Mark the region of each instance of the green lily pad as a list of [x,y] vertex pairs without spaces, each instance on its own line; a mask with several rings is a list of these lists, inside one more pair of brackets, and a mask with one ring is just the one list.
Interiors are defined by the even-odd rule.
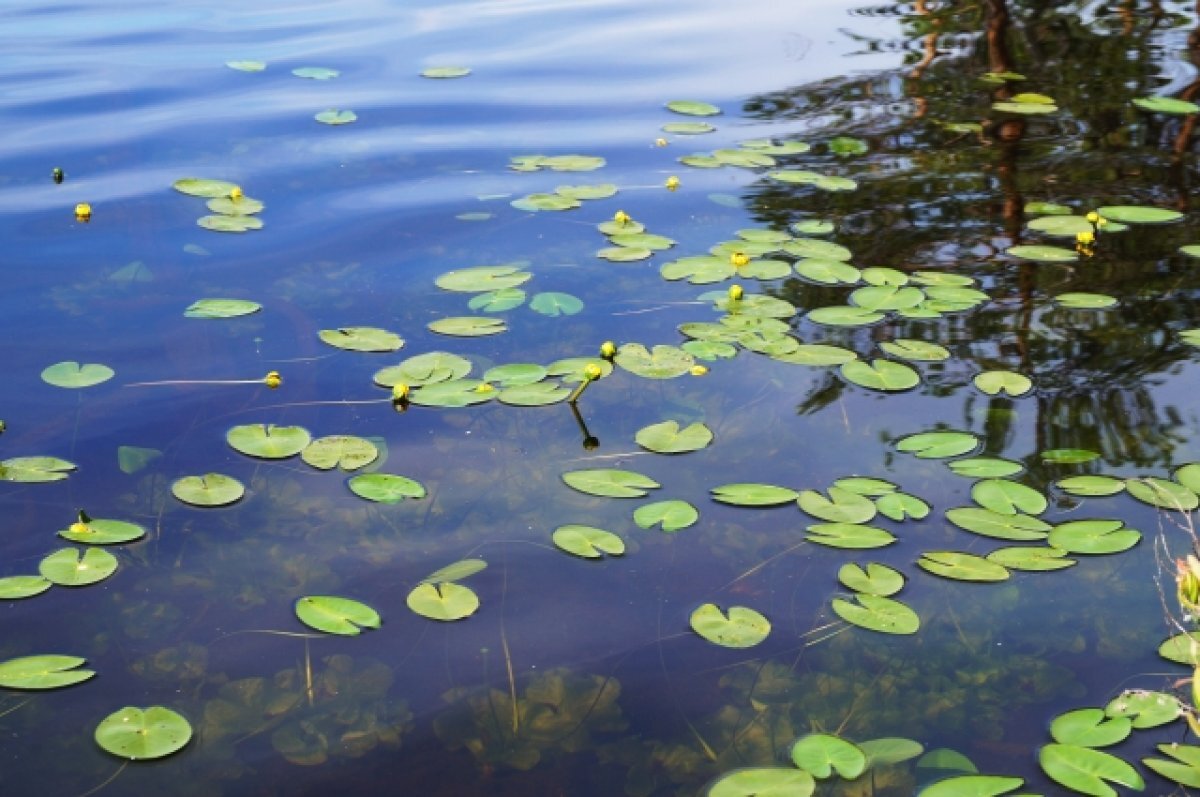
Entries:
[[416,481],[400,475],[381,473],[368,473],[354,476],[346,484],[355,495],[371,501],[391,505],[400,503],[407,499],[419,499],[426,496],[426,488]]
[[[849,299],[856,306],[878,312],[911,308],[921,304],[927,296],[921,289],[913,287],[904,287],[888,284],[884,285],[870,285],[857,289],[851,293]],[[863,275],[865,280],[868,272],[864,271]]]
[[197,225],[212,231],[231,233],[242,233],[263,228],[264,222],[255,216],[247,215],[225,215],[219,214],[200,217],[197,221]]
[[1104,309],[1115,306],[1119,301],[1115,298],[1107,295],[1081,292],[1071,292],[1057,295],[1053,299],[1057,304],[1070,309],[1083,309],[1087,310],[1098,309]]
[[676,244],[675,240],[665,236],[642,232],[636,233],[621,233],[610,236],[610,241],[617,246],[639,249],[649,249],[653,251],[659,251],[668,249]]
[[984,508],[1001,515],[1016,515],[1021,512],[1032,515],[1039,515],[1047,508],[1048,502],[1043,494],[1025,485],[1003,479],[986,479],[974,484],[971,492],[972,498]]
[[57,387],[77,389],[90,387],[107,381],[115,375],[113,369],[105,365],[91,363],[82,365],[74,361],[64,361],[45,368],[41,373],[42,380],[49,384]]
[[423,77],[431,79],[454,79],[464,77],[470,75],[471,71],[469,68],[460,66],[437,66],[424,69],[420,74]]
[[0,600],[13,600],[29,598],[42,593],[49,589],[52,583],[43,576],[21,575],[0,578]]
[[844,246],[827,241],[808,238],[797,238],[783,245],[784,251],[800,259],[808,259],[842,261],[849,261],[852,257],[852,252]]
[[[809,312],[806,317],[811,322],[828,326],[864,326],[876,323],[884,318],[884,314],[866,308],[847,306],[829,306],[815,309]],[[861,364],[872,370],[865,362]]]
[[1193,510],[1200,506],[1200,496],[1186,487],[1168,479],[1152,477],[1126,479],[1125,486],[1130,495],[1138,500],[1155,507],[1185,512]]
[[859,360],[844,363],[839,370],[843,377],[849,381],[869,389],[892,392],[910,389],[920,383],[920,376],[916,371],[906,365],[883,359],[876,359],[869,363]]
[[446,291],[477,293],[518,287],[533,277],[532,273],[523,270],[524,262],[494,266],[481,266],[458,269],[443,273],[435,279],[435,284]]
[[738,349],[730,343],[710,340],[690,340],[681,344],[680,348],[698,360],[713,361],[735,357]]
[[596,559],[603,558],[604,553],[616,556],[625,553],[625,545],[619,536],[608,531],[590,526],[572,524],[559,527],[552,533],[552,540],[558,548],[579,557]]
[[477,294],[468,301],[468,306],[472,311],[495,312],[503,312],[521,306],[525,302],[527,295],[524,290],[517,288],[505,288]]
[[461,337],[473,337],[494,335],[507,331],[507,327],[502,319],[490,317],[463,316],[442,318],[427,324],[429,330],[442,335]]
[[1158,751],[1175,760],[1147,758],[1141,759],[1143,764],[1164,778],[1192,788],[1200,788],[1200,747],[1193,745],[1183,745],[1176,743],[1164,743],[1157,746]]
[[549,373],[547,368],[538,364],[526,363],[513,363],[490,368],[483,375],[483,381],[494,383],[504,387],[513,387],[531,385],[541,382]]
[[763,615],[752,609],[740,606],[731,606],[726,614],[714,604],[706,603],[695,609],[688,620],[692,629],[703,638],[715,644],[725,647],[742,649],[757,645],[766,639],[771,629],[770,623]]
[[980,457],[972,457],[947,463],[951,470],[957,475],[976,478],[1000,478],[1021,473],[1025,469],[1020,463],[1000,458]]
[[292,70],[292,74],[298,77],[316,80],[326,80],[335,78],[339,76],[340,72],[334,69],[322,67],[301,67]]
[[48,654],[21,657],[0,662],[0,688],[28,690],[46,690],[59,688],[76,684],[92,678],[95,674],[93,670],[78,669],[87,661],[82,657]]
[[1083,475],[1061,479],[1055,482],[1056,487],[1068,494],[1082,497],[1107,496],[1118,494],[1125,489],[1125,481],[1113,477],[1097,475]]
[[1109,702],[1105,708],[1105,713],[1111,717],[1126,717],[1130,719],[1134,729],[1147,729],[1161,726],[1177,720],[1183,715],[1185,708],[1175,696],[1162,692],[1139,690],[1127,690]]
[[677,421],[671,420],[644,427],[637,432],[635,438],[639,446],[656,453],[673,454],[689,452],[703,449],[713,441],[713,433],[704,423],[695,422],[682,429]]
[[297,617],[305,624],[314,629],[333,634],[350,636],[360,634],[363,628],[376,629],[380,627],[381,619],[375,610],[363,603],[350,599],[334,596],[317,595],[302,597],[296,601],[294,609]]
[[1052,547],[1032,546],[1014,546],[997,549],[987,554],[986,559],[1009,569],[1030,572],[1045,572],[1064,569],[1075,565],[1078,561],[1068,558],[1066,552]]
[[182,193],[193,196],[209,198],[215,198],[229,195],[235,189],[240,187],[236,184],[228,181],[199,178],[182,178],[173,182],[173,188]]
[[458,380],[470,373],[472,366],[469,361],[457,355],[444,352],[434,351],[407,359],[398,365],[382,369],[374,374],[373,381],[380,386],[390,388],[398,384],[405,384],[411,387],[417,387]]
[[586,494],[605,497],[635,498],[647,496],[647,490],[661,487],[659,483],[644,475],[633,471],[618,469],[585,469],[563,473],[561,478],[569,486]]
[[266,65],[264,62],[252,60],[234,60],[226,62],[226,66],[237,71],[252,72],[259,72],[266,69]]
[[759,767],[734,770],[722,775],[703,792],[704,797],[811,797],[815,789],[815,782],[808,772],[792,768],[772,767]]
[[184,316],[191,318],[204,318],[211,319],[236,317],[256,313],[262,309],[262,305],[254,301],[235,299],[208,298],[195,301],[184,311]]
[[600,369],[602,379],[613,372],[613,365],[608,360],[598,357],[575,357],[555,361],[547,366],[548,375],[559,377],[563,383],[573,384],[584,381],[590,365]]
[[976,555],[963,552],[947,551],[929,551],[922,554],[916,564],[932,574],[954,580],[974,582],[996,582],[1008,579],[1010,575],[1009,571],[1001,565]]
[[1072,249],[1043,245],[1017,245],[1006,250],[1006,254],[1021,259],[1037,262],[1073,262],[1078,260],[1078,253]]
[[948,510],[946,514],[947,520],[962,529],[996,539],[1015,541],[1040,541],[1045,539],[1053,527],[1038,518],[1018,513],[1001,513],[988,508],[961,507]]
[[39,564],[39,571],[41,575],[56,585],[73,587],[89,585],[101,581],[114,573],[118,565],[117,558],[102,548],[87,548],[82,550],[73,548],[63,548],[44,557]]
[[404,341],[399,335],[383,329],[371,327],[346,327],[342,328],[322,330],[318,333],[321,340],[327,344],[345,350],[364,352],[389,352],[398,350],[404,346]]
[[228,196],[223,196],[210,199],[205,205],[214,213],[235,216],[243,216],[257,214],[265,208],[265,204],[259,200],[244,196],[239,197],[235,199]]
[[843,477],[835,481],[833,486],[861,495],[871,497],[881,496],[896,492],[898,488],[894,483],[885,480],[865,477]]
[[792,489],[773,485],[756,483],[733,483],[712,488],[711,492],[713,499],[719,502],[741,506],[776,506],[792,502],[799,497],[799,493]]
[[868,769],[879,766],[897,764],[917,758],[924,752],[924,747],[917,741],[901,737],[883,737],[858,743],[858,746],[866,756]]
[[1159,655],[1168,660],[1195,668],[1200,666],[1200,632],[1185,632],[1174,635],[1163,642],[1158,649]]
[[662,125],[661,130],[666,133],[680,135],[698,135],[714,132],[717,128],[709,123],[701,122],[674,122]]
[[488,566],[485,560],[474,558],[458,561],[439,569],[423,579],[421,583],[437,583],[456,582],[482,571]]
[[496,397],[498,393],[491,384],[476,379],[461,379],[423,386],[409,394],[408,401],[413,405],[448,408],[460,408],[485,403]]
[[918,615],[906,605],[891,598],[867,593],[856,593],[855,598],[857,603],[836,597],[832,602],[833,612],[847,622],[865,629],[887,634],[904,635],[914,634],[919,630],[920,622]]
[[519,385],[503,389],[497,396],[497,400],[505,404],[516,406],[544,406],[560,402],[569,397],[571,390],[560,385],[547,382],[533,384]]
[[950,356],[949,350],[940,345],[912,339],[897,339],[893,341],[884,341],[879,344],[880,348],[886,353],[897,358],[915,361],[937,362],[947,360]]
[[1156,224],[1176,222],[1183,218],[1183,214],[1175,210],[1146,206],[1106,206],[1098,208],[1100,215],[1110,221],[1120,222],[1130,224]]
[[1052,100],[1044,95],[1029,93],[1017,95],[1008,101],[997,101],[992,104],[993,110],[1020,115],[1039,115],[1057,112],[1059,108]]
[[575,198],[557,193],[532,193],[509,203],[516,209],[532,212],[545,211],[565,211],[581,207],[581,202]]
[[1018,397],[1027,393],[1032,390],[1033,384],[1029,378],[1021,374],[1009,371],[998,370],[979,373],[973,378],[973,382],[977,388],[986,394],[994,396],[1004,394],[1013,397]]
[[352,123],[358,119],[357,115],[353,110],[328,109],[314,115],[315,120],[325,124],[337,126]]
[[77,467],[74,463],[54,457],[42,456],[18,457],[0,461],[0,481],[6,481],[22,483],[43,483],[66,479],[69,472],[74,471]]
[[141,526],[124,521],[107,519],[92,519],[81,513],[80,521],[68,528],[57,531],[59,536],[73,542],[98,545],[117,544],[129,542],[142,538],[146,533],[146,529]]
[[93,737],[102,749],[120,758],[128,760],[145,760],[161,758],[178,751],[186,745],[192,736],[192,726],[183,716],[162,706],[154,706],[145,709],[126,707],[108,716],[98,724]]
[[611,262],[634,262],[647,259],[653,255],[653,251],[647,248],[638,247],[614,246],[601,249],[596,252],[596,257],[607,260]]
[[328,470],[338,467],[345,471],[352,471],[364,467],[377,459],[380,453],[373,443],[363,438],[351,435],[332,435],[313,440],[301,453],[302,460],[313,467],[322,470]]
[[210,473],[204,475],[183,477],[175,481],[171,487],[172,494],[179,500],[190,505],[204,507],[216,507],[231,504],[241,499],[245,493],[245,485],[232,477],[215,473]]
[[1131,100],[1132,104],[1143,110],[1154,113],[1160,113],[1176,115],[1186,115],[1200,112],[1200,105],[1189,101],[1170,97],[1150,96],[1151,97],[1135,98]]
[[834,523],[844,523],[855,524],[866,523],[877,514],[876,504],[868,498],[838,487],[830,487],[828,498],[813,490],[802,491],[797,500],[800,509],[819,519]]
[[1021,787],[1024,783],[1023,779],[1017,777],[969,774],[949,777],[936,782],[920,791],[917,797],[998,797]]
[[1086,217],[1074,215],[1047,215],[1031,220],[1027,226],[1031,229],[1055,237],[1064,237],[1073,239],[1080,233],[1093,233],[1095,228]]
[[667,280],[687,279],[691,284],[711,284],[727,279],[736,273],[736,269],[728,259],[710,255],[685,257],[663,264],[660,269],[660,275]]
[[582,311],[584,304],[581,300],[572,295],[558,292],[542,292],[534,295],[530,301],[530,308],[541,314],[554,317],[575,315]]
[[1125,527],[1122,520],[1091,520],[1071,521],[1060,524],[1051,531],[1047,541],[1052,546],[1072,554],[1098,555],[1119,553],[1131,548],[1139,542],[1142,536],[1140,532]]
[[887,597],[900,591],[905,584],[905,577],[898,571],[886,565],[875,563],[868,563],[865,569],[858,564],[848,563],[839,568],[837,576],[840,583],[854,592]]
[[1107,780],[1140,791],[1145,787],[1143,779],[1130,765],[1115,756],[1085,747],[1060,744],[1047,744],[1039,752],[1039,762],[1044,772],[1056,782],[1077,792],[1095,797],[1117,797],[1118,792],[1107,784]]
[[410,592],[406,600],[408,607],[420,616],[439,621],[453,621],[463,619],[474,613],[479,607],[479,597],[469,588],[456,583],[445,582],[436,584],[428,583],[421,583]]
[[862,280],[871,286],[880,287],[899,287],[907,285],[909,281],[908,275],[901,271],[888,267],[869,267],[862,270]]
[[1093,461],[1101,457],[1098,452],[1085,449],[1049,449],[1041,452],[1040,456],[1043,461],[1058,464],[1079,464]]
[[708,116],[719,115],[721,112],[720,108],[712,104],[706,102],[691,100],[676,100],[666,103],[666,108],[676,113],[693,116]]
[[1187,463],[1175,470],[1174,475],[1175,480],[1182,486],[1194,492],[1200,491],[1200,463]]
[[913,453],[919,458],[928,459],[947,458],[967,453],[974,450],[978,445],[978,438],[971,434],[962,432],[938,431],[913,434],[900,439],[897,443],[897,449],[904,452]]
[[900,522],[910,517],[917,520],[927,517],[930,511],[929,505],[921,499],[904,492],[896,492],[877,498],[875,502],[879,513],[895,521]]
[[819,258],[811,257],[795,261],[794,269],[800,276],[817,283],[826,285],[855,284],[860,281],[861,275],[860,270],[849,264],[837,259]]
[[699,514],[696,508],[687,502],[680,500],[668,500],[644,505],[635,510],[633,517],[634,521],[640,528],[648,529],[660,524],[663,532],[672,533],[691,526],[699,520]]
[[896,537],[886,530],[871,526],[847,523],[827,523],[808,526],[805,540],[828,547],[857,550],[880,548],[895,542]]
[[644,378],[663,379],[678,377],[688,373],[696,363],[692,356],[678,347],[666,345],[655,345],[651,351],[639,343],[627,343],[620,346],[614,359],[615,363],[624,369]]
[[1029,215],[1070,215],[1074,212],[1069,206],[1051,202],[1036,201],[1027,203],[1024,207],[1024,212]]
[[1103,709],[1095,708],[1083,708],[1064,713],[1056,717],[1051,723],[1050,732],[1055,741],[1061,744],[1095,748],[1111,746],[1128,738],[1132,729],[1132,722],[1124,717],[1108,717]]
[[968,275],[937,271],[914,271],[909,276],[912,281],[925,286],[968,287],[975,284],[976,280]]
[[860,748],[852,743],[835,736],[817,733],[804,736],[794,743],[790,752],[790,757],[797,767],[808,772],[814,777],[820,779],[828,778],[835,772],[844,779],[853,780],[863,773],[866,768],[866,756]]
[[296,426],[276,426],[272,424],[250,424],[232,427],[227,433],[226,438],[230,446],[241,453],[251,456],[266,459],[282,459],[294,456],[304,450],[311,443],[311,436],[306,429]]

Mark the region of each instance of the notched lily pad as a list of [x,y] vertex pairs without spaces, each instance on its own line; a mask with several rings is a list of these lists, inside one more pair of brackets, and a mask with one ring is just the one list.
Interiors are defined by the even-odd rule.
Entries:
[[180,501],[194,506],[207,507],[216,507],[231,504],[241,499],[245,493],[245,486],[233,477],[216,473],[182,477],[174,482],[171,487],[172,494]]
[[64,361],[45,368],[41,373],[42,380],[49,384],[57,387],[77,389],[89,387],[105,382],[112,378],[115,374],[114,370],[106,365],[91,363],[82,365],[74,361]]
[[63,655],[49,654],[20,657],[0,662],[0,688],[27,690],[48,690],[72,685],[88,680],[96,674],[93,670],[79,669],[86,662],[85,658]]
[[322,470],[328,470],[338,467],[345,471],[353,471],[366,466],[377,459],[379,452],[374,444],[363,438],[351,435],[334,435],[315,439],[301,453],[302,460],[313,467]]
[[689,619],[691,628],[703,638],[720,646],[739,649],[753,647],[766,639],[771,629],[770,623],[763,615],[752,609],[740,606],[731,606],[726,615],[716,604],[706,603],[694,610]]
[[369,606],[358,601],[336,596],[317,595],[303,597],[297,600],[294,608],[297,616],[303,623],[314,629],[333,634],[349,636],[360,634],[363,629],[376,629],[380,627],[381,621],[379,614]]
[[618,469],[585,469],[562,473],[562,479],[567,485],[581,492],[596,496],[629,498],[644,497],[649,489],[659,488],[660,484],[649,477],[633,471]]
[[183,715],[161,706],[145,708],[126,707],[106,717],[97,727],[93,738],[102,749],[121,758],[131,760],[147,760],[165,757],[183,748],[192,737],[192,727]]
[[584,525],[572,524],[558,527],[552,534],[552,540],[558,548],[581,558],[600,559],[606,554],[614,556],[622,555],[625,551],[625,544],[617,535],[606,530]]

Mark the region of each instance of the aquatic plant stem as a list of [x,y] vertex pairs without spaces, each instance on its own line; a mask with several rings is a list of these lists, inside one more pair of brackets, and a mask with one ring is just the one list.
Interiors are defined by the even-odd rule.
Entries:
[[500,629],[502,649],[505,659],[512,712],[511,723],[513,735],[517,735],[519,728],[519,716],[515,680],[511,656],[506,634],[505,611],[507,588],[507,549],[503,548],[503,575],[500,620]]
[[114,774],[98,785],[87,791],[77,796],[79,797],[88,797],[104,788],[113,782],[128,766],[129,762],[125,760]]
[[310,707],[314,706],[315,702],[315,698],[311,660],[309,638],[305,637],[304,646],[305,656],[304,665],[305,685],[308,702]]

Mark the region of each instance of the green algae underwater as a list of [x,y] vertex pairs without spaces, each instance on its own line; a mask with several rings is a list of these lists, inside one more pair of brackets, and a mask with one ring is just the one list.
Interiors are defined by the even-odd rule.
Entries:
[[[1199,234],[1189,198],[1195,170],[1199,10],[1185,3],[1047,4],[994,1],[848,8],[851,45],[892,59],[847,75],[813,75],[786,88],[636,82],[637,64],[576,123],[520,93],[528,68],[568,71],[573,54],[498,47],[484,22],[425,24],[402,63],[366,31],[396,13],[365,3],[339,22],[309,9],[332,43],[315,51],[288,37],[283,5],[256,21],[224,11],[214,19],[264,39],[230,42],[182,12],[127,12],[96,42],[65,24],[60,39],[109,56],[129,37],[146,57],[183,42],[196,96],[164,99],[177,74],[138,75],[130,101],[192,121],[199,96],[215,118],[173,138],[142,133],[151,164],[128,161],[120,131],[64,155],[53,147],[127,101],[33,75],[46,142],[0,147],[6,232],[27,257],[3,303],[12,353],[0,399],[0,497],[8,517],[0,596],[8,626],[0,647],[0,728],[8,740],[0,784],[12,793],[372,794],[393,788],[454,795],[987,795],[1165,793],[1200,787],[1191,617],[1200,598],[1194,519],[1200,495],[1195,395]],[[634,9],[623,4],[556,21],[564,32]],[[813,40],[789,33],[776,43],[800,61]],[[584,45],[608,48],[620,35],[602,26]],[[99,96],[64,112],[52,94]],[[515,15],[520,36],[545,7]],[[490,19],[488,3],[460,7]],[[680,9],[635,12],[663,20]]]

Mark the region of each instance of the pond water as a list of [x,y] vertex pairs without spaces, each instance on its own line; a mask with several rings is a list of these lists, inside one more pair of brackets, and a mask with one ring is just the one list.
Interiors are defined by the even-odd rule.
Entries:
[[[1157,744],[1188,741],[1189,668],[1160,658],[1157,647],[1186,623],[1175,596],[1174,559],[1190,551],[1200,456],[1197,259],[1180,248],[1200,242],[1190,197],[1196,176],[1195,115],[1146,111],[1133,99],[1200,95],[1197,8],[1171,2],[795,3],[472,2],[16,3],[0,9],[0,231],[6,244],[0,311],[6,364],[0,387],[0,595],[0,794],[241,795],[680,795],[757,793],[721,776],[743,767],[772,767],[798,778],[770,795],[1106,793],[1077,772],[1094,765],[1119,787],[1167,795],[1200,772],[1159,776]],[[125,707],[163,706],[185,718],[193,735],[178,753],[125,763],[93,738],[102,720]],[[1166,719],[1105,726],[1105,744],[1053,720],[1075,709],[1127,705],[1129,690],[1161,690]],[[378,612],[379,626],[355,635],[326,634],[296,616],[308,596],[346,597]],[[95,676],[56,690],[13,688],[14,659],[43,654],[77,656]],[[862,776],[807,778],[806,744],[853,770],[857,748],[824,748],[832,735],[875,753]],[[568,553],[567,525],[608,531],[591,539],[624,552],[591,560]],[[179,480],[212,473],[237,480],[245,495],[196,498]],[[205,297],[256,301],[256,312],[213,319],[184,316]],[[45,562],[59,549],[108,551],[83,563],[112,575],[79,587],[80,567]],[[263,457],[263,424],[302,428],[296,449]],[[88,547],[103,522],[122,519],[146,530],[131,542]],[[644,429],[670,420],[700,436],[662,435],[684,453],[658,453]],[[558,186],[608,186],[562,210],[543,209]],[[363,473],[400,475],[410,497],[383,503],[355,494],[398,484]],[[354,352],[353,327],[385,329],[401,337]],[[324,464],[305,439],[355,435]],[[197,226],[237,224],[256,199],[262,227],[234,233]],[[1016,780],[930,786],[970,769]],[[666,109],[675,100],[712,103],[721,113],[702,117]],[[904,583],[890,600],[861,594],[892,574]],[[327,466],[355,443],[368,452],[349,470]],[[865,587],[845,566],[886,565]],[[422,78],[423,69],[469,67],[464,77]],[[570,403],[590,364],[603,374]],[[761,614],[726,628],[731,606]],[[616,366],[599,356],[605,340],[617,344]],[[751,497],[717,487],[766,484]],[[431,579],[463,559],[486,562]]]

